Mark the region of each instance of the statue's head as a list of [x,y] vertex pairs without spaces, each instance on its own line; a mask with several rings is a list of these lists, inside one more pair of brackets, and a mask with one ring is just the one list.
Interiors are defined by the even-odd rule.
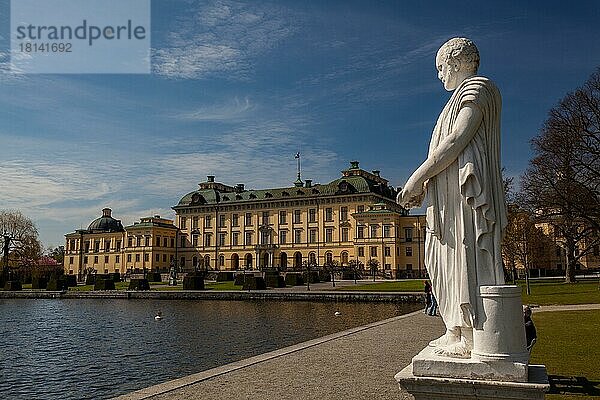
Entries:
[[436,57],[436,67],[438,71],[438,77],[442,82],[446,90],[452,91],[466,78],[476,74],[479,66],[480,59],[478,49],[472,41],[466,38],[452,38],[442,45],[438,51]]

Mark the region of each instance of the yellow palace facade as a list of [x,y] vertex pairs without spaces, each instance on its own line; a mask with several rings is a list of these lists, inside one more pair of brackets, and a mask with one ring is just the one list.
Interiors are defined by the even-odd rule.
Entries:
[[364,171],[355,160],[341,177],[326,184],[313,184],[310,180],[302,181],[299,177],[292,187],[255,190],[246,190],[242,184],[230,186],[215,181],[215,176],[209,176],[206,182],[199,183],[199,189],[185,195],[173,209],[176,213],[178,265],[185,270],[200,268],[227,270],[271,268],[287,269],[300,268],[307,265],[320,266],[332,264],[347,267],[353,259],[366,268],[374,262],[390,277],[421,277],[426,273],[423,261],[425,217],[408,215],[395,201],[397,191],[376,171]]

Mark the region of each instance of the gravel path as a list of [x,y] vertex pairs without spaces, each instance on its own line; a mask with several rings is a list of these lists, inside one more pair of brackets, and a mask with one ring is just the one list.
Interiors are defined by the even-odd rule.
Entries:
[[441,335],[445,331],[440,317],[429,317],[419,311],[414,313],[317,339],[183,378],[121,396],[120,400],[129,400],[150,398],[154,400],[195,399],[209,400],[236,399],[288,399],[292,400],[323,399],[333,400],[338,399],[413,399],[407,392],[401,392],[393,376],[411,362],[412,358],[432,339]]

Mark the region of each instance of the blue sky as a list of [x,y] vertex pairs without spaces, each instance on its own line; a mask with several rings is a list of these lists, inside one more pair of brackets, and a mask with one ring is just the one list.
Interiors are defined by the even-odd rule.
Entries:
[[510,175],[519,176],[531,156],[529,141],[539,130],[549,110],[567,93],[583,83],[600,64],[600,2],[585,1],[504,2],[368,1],[203,1],[173,0],[152,2],[152,75],[21,75],[10,73],[6,54],[8,43],[8,3],[0,2],[0,104],[0,208],[20,209],[35,221],[45,246],[63,244],[63,234],[88,225],[106,205],[127,225],[146,215],[173,216],[170,207],[212,173],[226,184],[244,183],[251,188],[287,186],[295,179],[295,152],[302,152],[303,177],[324,183],[336,178],[352,159],[360,160],[363,169],[378,169],[395,186],[401,185],[425,157],[433,124],[449,96],[437,79],[434,63],[435,53],[442,43],[455,35],[473,38],[481,52],[481,74],[494,79],[503,94],[503,163]]

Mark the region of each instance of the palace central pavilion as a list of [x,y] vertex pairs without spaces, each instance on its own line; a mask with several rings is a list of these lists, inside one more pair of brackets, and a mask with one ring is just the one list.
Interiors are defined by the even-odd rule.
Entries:
[[358,162],[351,162],[350,168],[343,171],[340,178],[326,184],[312,184],[311,180],[297,180],[292,187],[257,190],[246,190],[243,185],[229,186],[215,181],[212,175],[194,191],[185,195],[174,208],[177,215],[179,264],[188,270],[195,267],[230,270],[275,267],[282,269],[301,268],[307,265],[329,265],[348,266],[353,259],[366,268],[374,263],[391,277],[411,277],[424,275],[423,257],[425,216],[411,216],[395,202],[397,191],[376,171],[368,172],[360,168]]

